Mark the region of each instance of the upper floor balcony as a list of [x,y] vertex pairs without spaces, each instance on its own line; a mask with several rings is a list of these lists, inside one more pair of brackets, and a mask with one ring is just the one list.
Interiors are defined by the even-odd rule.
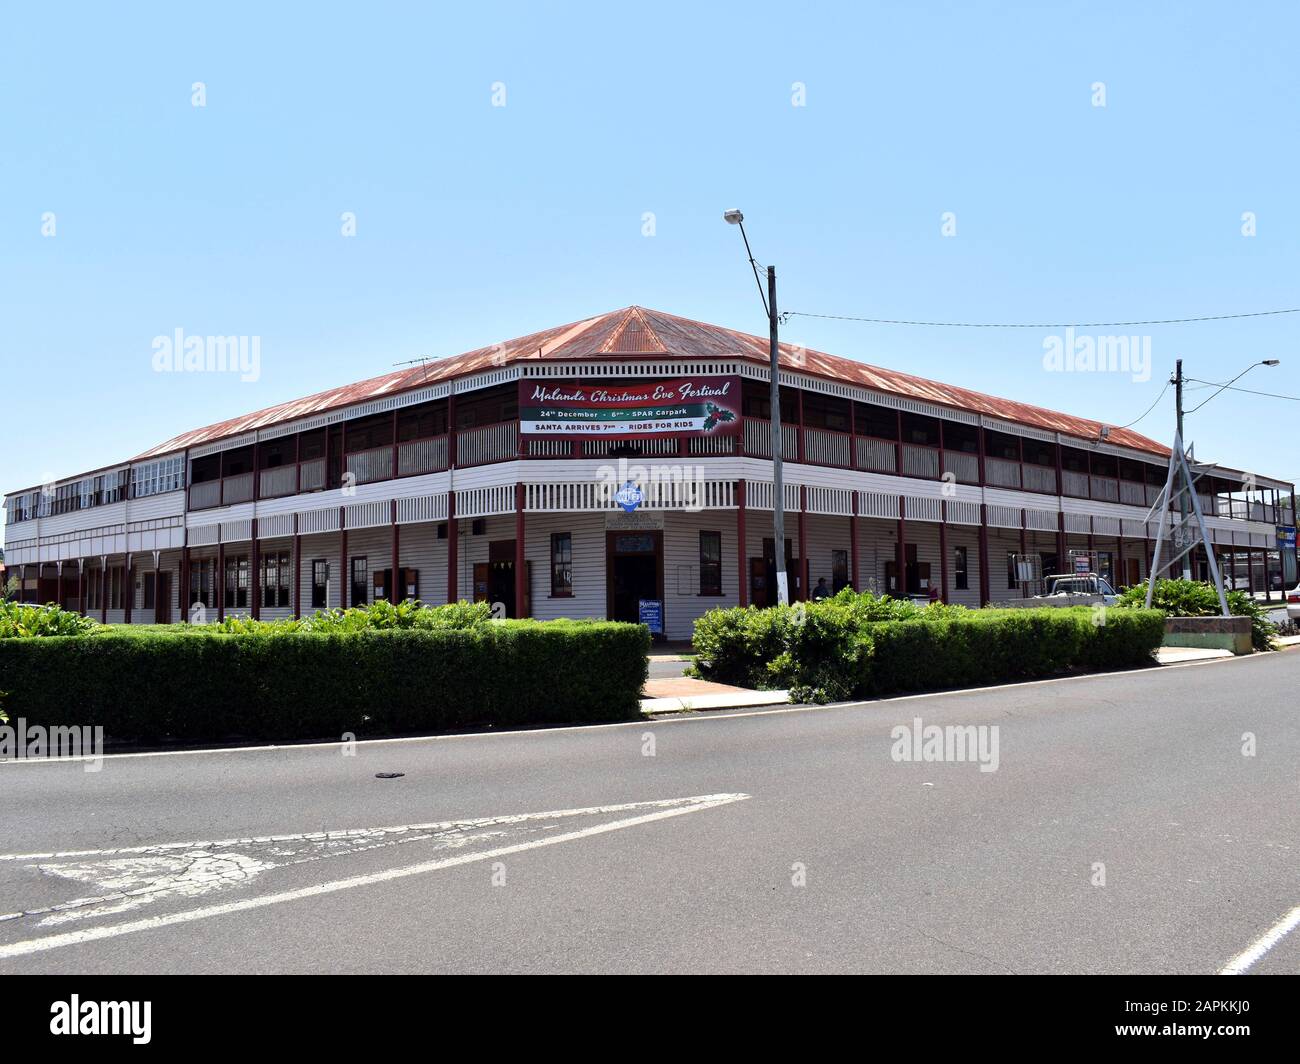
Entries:
[[[731,457],[772,458],[773,434],[767,385],[743,381],[738,423],[728,432],[641,437],[610,435],[525,434],[521,431],[517,386],[509,384],[458,397],[342,422],[194,459],[190,466],[189,509],[196,510],[384,481],[506,461],[633,458],[639,461],[689,461]],[[785,462],[1141,507],[1153,506],[1164,487],[1167,466],[1155,457],[1147,461],[1045,438],[1016,435],[967,421],[939,418],[793,389],[783,390],[778,432],[780,451]],[[1249,503],[1229,497],[1241,483],[1214,477],[1199,484],[1205,514],[1273,522],[1284,517],[1278,492],[1263,492]]]
[[[436,436],[347,450],[343,456],[322,455],[260,469],[236,471],[189,486],[189,509],[196,510],[445,471],[454,463],[458,469],[505,461],[625,458],[676,462],[723,457],[771,458],[771,424],[763,418],[744,418],[739,433],[720,436],[670,436],[645,438],[522,436],[517,420],[478,426]],[[1164,487],[1165,467],[1147,462],[1095,472],[985,454],[815,427],[781,424],[782,454],[785,462],[877,473],[1141,507],[1153,506]],[[1200,492],[1203,514],[1277,524],[1290,512],[1270,501],[1251,501]]]

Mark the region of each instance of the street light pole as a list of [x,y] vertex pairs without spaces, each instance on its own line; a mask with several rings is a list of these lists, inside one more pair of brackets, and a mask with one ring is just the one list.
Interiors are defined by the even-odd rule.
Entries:
[[769,325],[771,433],[773,469],[773,488],[774,554],[776,558],[776,571],[778,603],[785,606],[789,601],[788,577],[785,565],[784,501],[783,486],[783,450],[779,382],[779,350],[775,268],[771,266],[767,267]]
[[[1177,438],[1184,449],[1183,438],[1183,390],[1184,378],[1182,370],[1182,360],[1178,359],[1176,363],[1175,382]],[[1188,515],[1188,495],[1193,486],[1182,477],[1180,465],[1180,477],[1184,480],[1183,489],[1179,494],[1180,529],[1185,529]],[[1189,552],[1182,558],[1182,579],[1191,580],[1191,553]]]
[[[789,605],[789,588],[785,557],[783,473],[781,414],[779,380],[779,347],[775,267],[767,266],[767,292],[765,296],[758,271],[758,265],[753,257],[743,225],[743,213],[735,208],[724,212],[724,221],[739,226],[749,260],[769,321],[771,447],[773,468],[773,496],[774,558],[777,587],[777,600],[780,605]],[[744,552],[744,544],[738,544],[738,550]]]

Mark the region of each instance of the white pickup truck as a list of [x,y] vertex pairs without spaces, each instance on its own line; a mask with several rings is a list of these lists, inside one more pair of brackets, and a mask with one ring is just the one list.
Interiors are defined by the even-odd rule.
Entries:
[[1107,581],[1094,572],[1084,574],[1050,575],[1044,577],[1046,592],[1042,595],[999,603],[998,606],[1025,607],[1094,605],[1114,605],[1118,599],[1118,595]]

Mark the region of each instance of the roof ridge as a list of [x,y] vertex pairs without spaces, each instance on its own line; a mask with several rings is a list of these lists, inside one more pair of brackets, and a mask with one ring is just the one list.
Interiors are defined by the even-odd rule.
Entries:
[[612,313],[622,314],[622,319],[597,350],[603,353],[630,353],[622,350],[619,346],[630,325],[635,321],[643,333],[648,335],[657,347],[641,347],[637,349],[638,353],[652,352],[666,354],[670,353],[667,346],[654,328],[649,323],[642,308],[634,305]]

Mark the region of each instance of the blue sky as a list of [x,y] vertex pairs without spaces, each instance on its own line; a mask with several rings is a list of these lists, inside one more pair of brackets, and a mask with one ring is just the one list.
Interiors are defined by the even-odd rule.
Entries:
[[[633,303],[762,333],[766,325],[736,230],[720,220],[724,207],[743,207],[758,259],[777,264],[784,309],[873,317],[1022,322],[1181,317],[1298,306],[1299,10],[1295,4],[748,4],[721,5],[292,5],[33,5],[8,10],[0,51],[0,342],[3,491],[127,458],[183,430],[371,375],[418,356],[441,356]],[[1151,374],[1044,371],[1042,345],[1052,330],[943,330],[793,318],[784,337],[823,350],[1122,425],[1150,406],[1179,355],[1191,376],[1220,382],[1258,358],[1282,358],[1282,367],[1255,370],[1242,386],[1300,395],[1298,316],[1135,330],[1151,337]],[[1200,455],[1287,479],[1297,478],[1295,403],[1226,393],[1188,422]],[[187,333],[261,337],[260,379],[153,372],[152,340],[180,328]],[[1138,429],[1166,439],[1172,426],[1172,394]],[[342,212],[355,212],[356,236],[340,235]],[[191,106],[193,82],[205,83],[206,107]],[[1256,236],[1241,235],[1246,211],[1256,215]],[[941,233],[945,211],[956,215],[956,235]],[[505,85],[505,107],[493,107],[493,83]],[[55,236],[41,235],[44,213],[54,212]],[[1094,107],[1094,82],[1104,82],[1106,107]],[[795,82],[805,86],[805,106],[791,105]]]

